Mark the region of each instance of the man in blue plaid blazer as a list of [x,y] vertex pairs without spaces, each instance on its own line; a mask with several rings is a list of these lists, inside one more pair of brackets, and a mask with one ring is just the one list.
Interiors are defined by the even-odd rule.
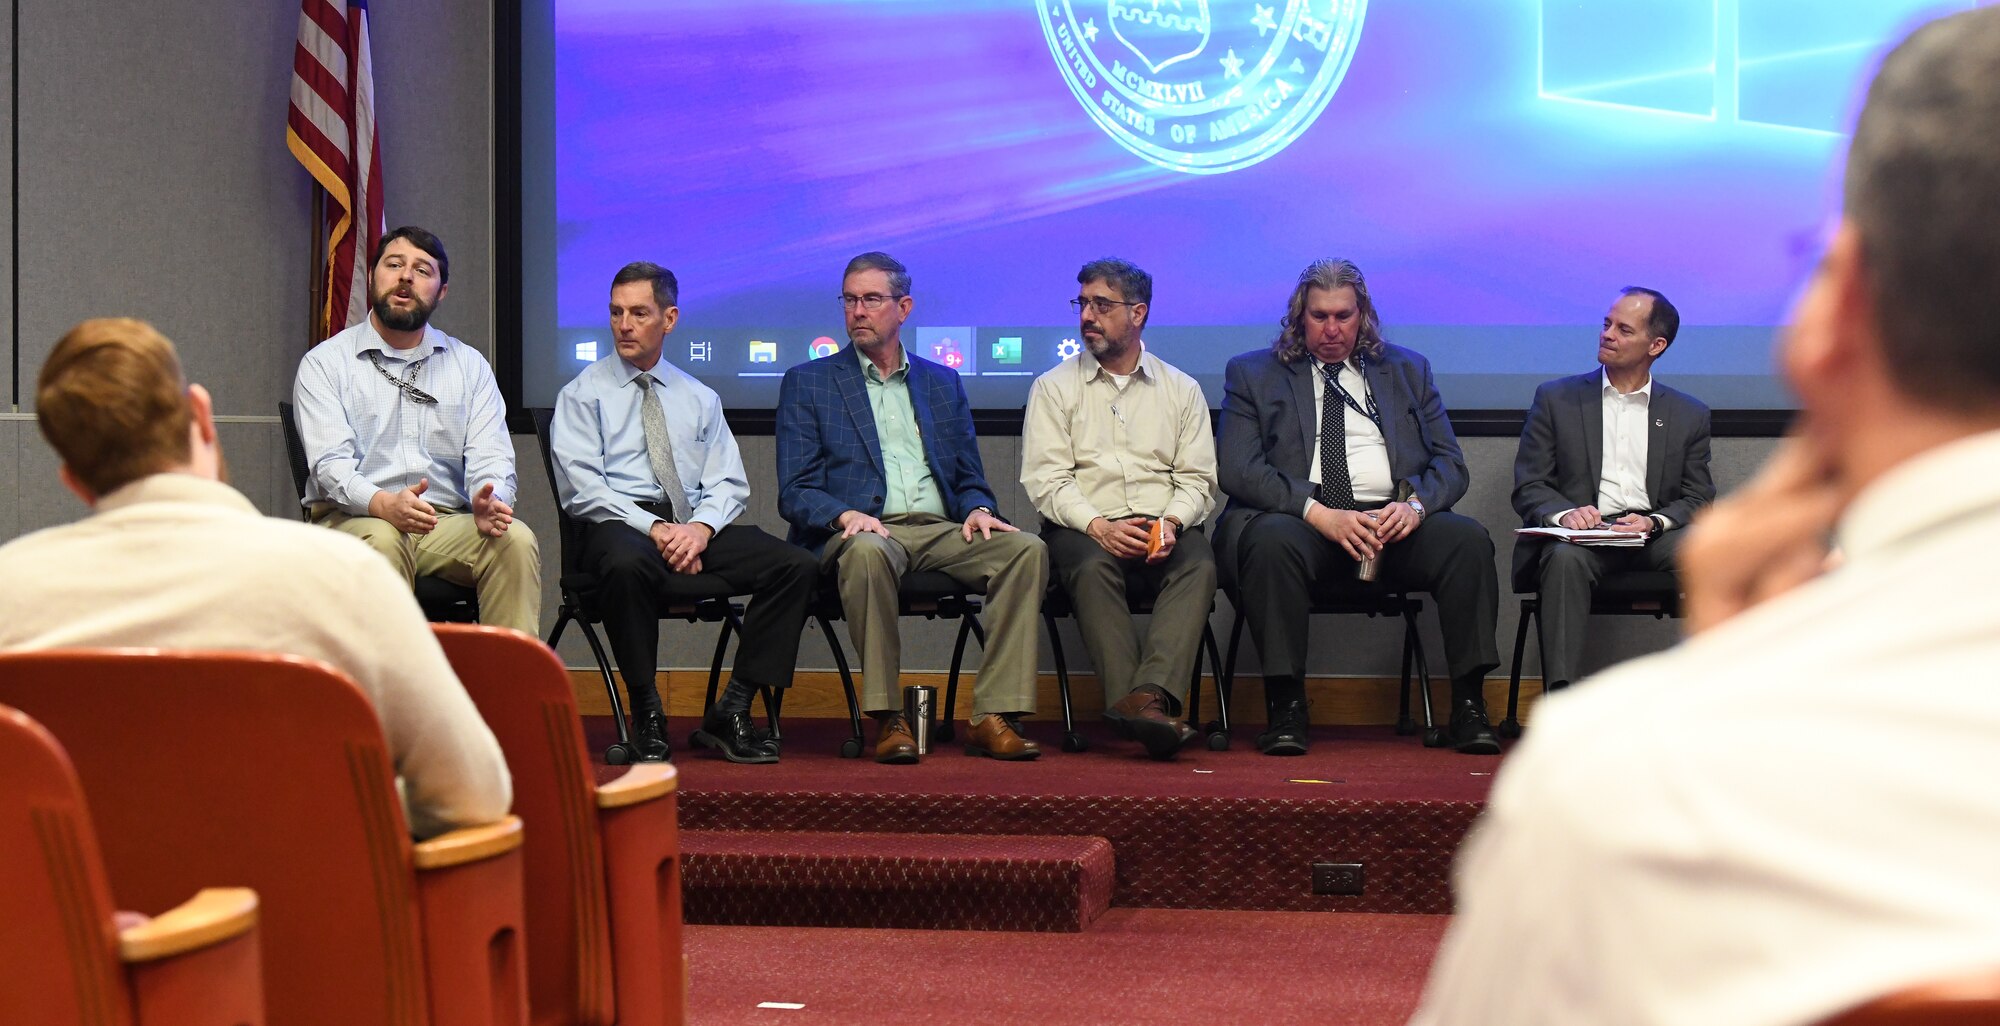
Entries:
[[844,275],[841,298],[851,346],[787,371],[781,388],[777,432],[780,514],[791,524],[790,539],[820,554],[822,568],[834,570],[851,639],[861,651],[863,708],[881,723],[875,758],[884,763],[915,763],[919,754],[900,705],[899,582],[905,572],[936,569],[984,596],[986,642],[975,686],[966,753],[1008,760],[1035,759],[1040,749],[1020,734],[1016,718],[1035,709],[1038,612],[1049,568],[1042,540],[1017,530],[998,515],[974,437],[966,393],[955,371],[904,352],[899,331],[913,306],[907,269],[888,254],[875,252],[853,258]]

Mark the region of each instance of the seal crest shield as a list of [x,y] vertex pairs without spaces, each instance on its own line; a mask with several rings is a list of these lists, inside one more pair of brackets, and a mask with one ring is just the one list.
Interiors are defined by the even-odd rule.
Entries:
[[1207,0],[1166,0],[1162,3],[1152,3],[1147,0],[1107,0],[1107,15],[1113,34],[1154,73],[1200,54],[1208,44],[1212,29]]
[[1336,92],[1354,55],[1368,0],[1036,0],[1046,42],[1067,85],[1094,123],[1129,152],[1160,167],[1193,174],[1222,173],[1250,166],[1285,149],[1313,123]]

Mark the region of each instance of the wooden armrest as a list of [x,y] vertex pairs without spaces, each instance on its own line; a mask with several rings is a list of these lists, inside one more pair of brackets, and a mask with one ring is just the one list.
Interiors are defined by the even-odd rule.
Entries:
[[596,794],[597,806],[602,809],[616,808],[646,802],[674,792],[677,788],[677,770],[669,763],[638,763],[630,766],[629,771],[612,781],[598,786]]
[[519,848],[523,841],[523,826],[518,816],[509,815],[494,823],[452,831],[414,845],[414,866],[420,871],[456,866],[492,857]]
[[118,931],[120,957],[127,963],[152,961],[205,947],[242,935],[255,927],[258,920],[258,898],[255,891],[247,888],[205,888],[182,904],[145,923]]

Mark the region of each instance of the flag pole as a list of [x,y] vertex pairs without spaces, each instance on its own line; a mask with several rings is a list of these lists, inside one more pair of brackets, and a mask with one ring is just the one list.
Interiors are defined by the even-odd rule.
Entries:
[[325,322],[327,274],[325,236],[325,190],[315,181],[308,179],[310,198],[310,217],[308,268],[308,300],[305,347],[308,351],[326,337]]

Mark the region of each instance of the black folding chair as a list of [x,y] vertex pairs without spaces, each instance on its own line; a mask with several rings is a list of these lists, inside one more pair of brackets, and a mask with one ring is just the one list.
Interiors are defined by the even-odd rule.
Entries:
[[[1343,581],[1319,583],[1312,593],[1308,612],[1313,615],[1354,615],[1400,617],[1405,624],[1397,730],[1398,735],[1414,734],[1418,728],[1411,715],[1412,671],[1414,667],[1423,713],[1423,744],[1427,747],[1441,747],[1445,741],[1444,731],[1436,725],[1430,693],[1430,677],[1415,618],[1423,609],[1422,601],[1403,592],[1390,591],[1371,583]],[[1218,679],[1218,701],[1226,712],[1231,697],[1237,656],[1246,621],[1241,601],[1235,593],[1229,594],[1235,611],[1222,675]],[[1227,747],[1230,729],[1226,718],[1208,725],[1210,747],[1218,751]]]
[[[1678,579],[1671,571],[1623,571],[1606,574],[1592,590],[1591,615],[1648,615],[1657,619],[1681,616],[1681,595]],[[1534,568],[1515,581],[1515,592],[1532,596],[1522,599],[1512,662],[1507,715],[1494,729],[1503,737],[1512,739],[1521,736],[1522,726],[1518,718],[1518,706],[1526,644],[1531,627],[1539,620],[1539,568]]]
[[[968,638],[976,638],[983,652],[986,634],[977,617],[982,606],[976,594],[941,571],[914,571],[904,574],[898,585],[899,617],[921,616],[926,619],[956,619],[960,621],[949,671],[944,714],[934,736],[940,742],[949,743],[955,735],[953,716],[956,692]],[[812,614],[826,637],[842,681],[850,717],[851,736],[842,742],[840,753],[845,758],[858,758],[863,751],[864,739],[859,706],[850,666],[831,621],[844,619],[844,611],[838,591],[836,574],[831,569],[822,574],[820,592]]]
[[[630,763],[635,755],[624,710],[609,661],[594,625],[603,622],[598,602],[599,581],[595,575],[579,568],[587,524],[563,511],[556,486],[550,438],[553,410],[549,408],[530,409],[552,495],[556,495],[561,550],[560,605],[547,644],[553,649],[572,620],[580,626],[596,660],[613,713],[618,739],[604,754],[607,764]],[[728,584],[708,575],[678,576],[670,583],[669,603],[661,619],[679,619],[689,623],[720,623],[710,671],[708,705],[713,704],[729,639],[742,631],[741,605],[732,601],[734,596]],[[771,732],[778,736],[777,701],[769,688],[762,689]]]

